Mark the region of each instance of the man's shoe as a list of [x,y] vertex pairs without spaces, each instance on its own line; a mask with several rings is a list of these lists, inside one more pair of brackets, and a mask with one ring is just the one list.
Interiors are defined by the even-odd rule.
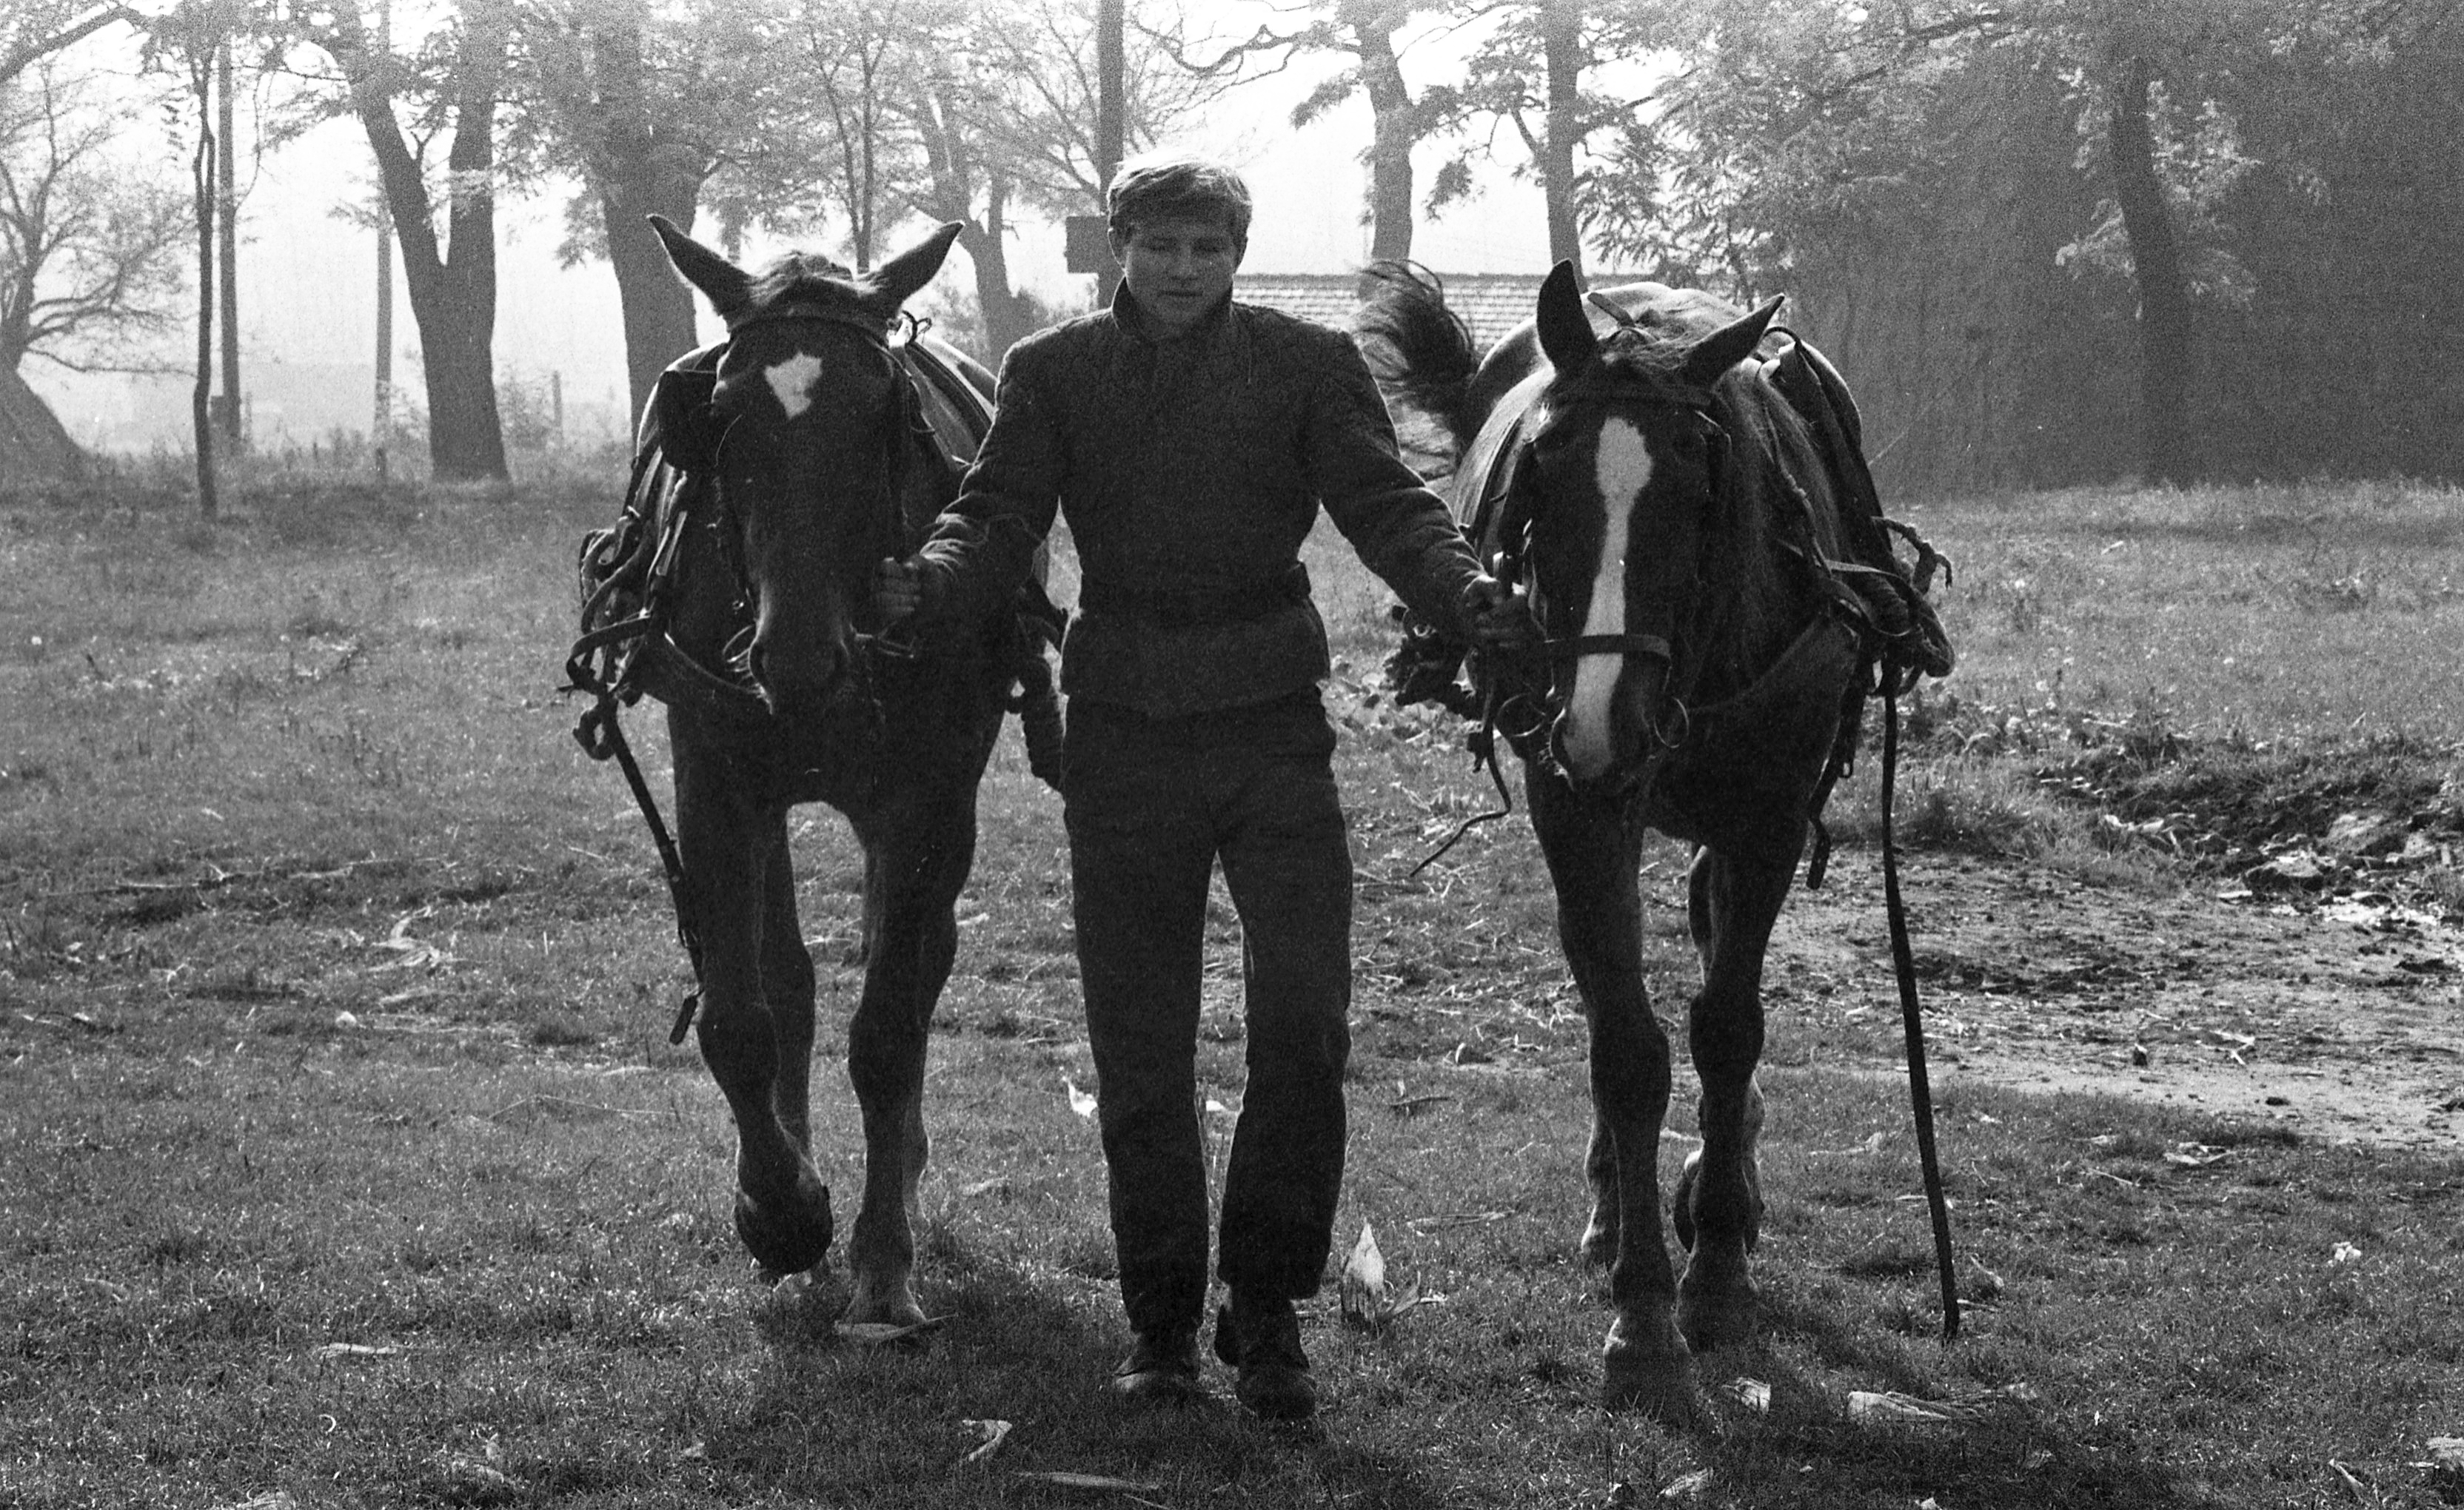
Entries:
[[1317,1408],[1316,1390],[1300,1340],[1297,1317],[1289,1299],[1235,1295],[1231,1302],[1219,1310],[1214,1337],[1215,1352],[1225,1363],[1237,1368],[1235,1397],[1253,1413],[1267,1419],[1296,1421],[1311,1418]]
[[1137,1332],[1133,1349],[1115,1370],[1110,1385],[1114,1393],[1126,1399],[1154,1403],[1181,1403],[1199,1395],[1199,1363],[1195,1325]]

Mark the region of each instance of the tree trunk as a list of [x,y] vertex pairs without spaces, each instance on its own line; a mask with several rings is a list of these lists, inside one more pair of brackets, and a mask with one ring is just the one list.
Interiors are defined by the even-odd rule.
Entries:
[[493,334],[496,298],[493,209],[494,114],[511,33],[503,12],[491,4],[465,5],[463,55],[457,59],[447,241],[441,248],[421,170],[393,114],[389,87],[368,52],[355,4],[338,5],[338,55],[350,79],[353,100],[372,148],[403,255],[404,276],[421,339],[432,472],[440,480],[504,480],[508,473],[493,375]]
[[987,174],[981,215],[975,211],[976,161],[969,150],[963,116],[948,93],[918,94],[908,101],[905,114],[923,143],[928,166],[928,189],[915,208],[936,220],[960,222],[960,244],[970,258],[981,321],[987,364],[997,367],[1008,349],[1029,333],[1023,300],[1012,291],[1005,252],[1007,177],[997,170]]
[[46,402],[28,385],[12,366],[0,366],[0,477],[11,481],[80,481],[87,473],[87,459]]
[[2109,132],[2109,148],[2114,187],[2131,254],[2139,303],[2144,475],[2148,482],[2181,486],[2193,476],[2187,401],[2192,361],[2189,295],[2164,186],[2156,170],[2148,109],[2149,71],[2144,58],[2128,61],[2116,89]]
[[624,19],[597,27],[591,39],[601,89],[599,135],[590,149],[611,264],[619,289],[632,414],[641,414],[660,373],[671,361],[698,344],[693,294],[679,278],[647,217],[655,211],[690,231],[695,219],[701,174],[677,166],[672,153],[665,153],[647,108],[639,23]]
[[997,176],[987,187],[986,206],[979,227],[971,220],[959,238],[971,260],[983,326],[988,363],[996,368],[1009,348],[1029,333],[1021,300],[1011,288],[1005,254],[1005,207],[1008,184]]
[[1392,45],[1393,24],[1367,18],[1353,23],[1362,85],[1373,109],[1374,135],[1369,153],[1370,180],[1367,208],[1372,230],[1371,259],[1408,259],[1412,248],[1415,179],[1411,154],[1420,134],[1414,105]]
[[[497,300],[496,246],[494,225],[494,119],[512,36],[506,10],[486,0],[464,0],[464,52],[457,61],[454,134],[449,157],[449,261],[443,270],[448,298],[459,315],[434,333],[421,317],[426,384],[429,404],[431,469],[437,477],[458,480],[503,480],[509,475],[494,378],[493,340]],[[436,354],[441,344],[449,351],[441,369]]]
[[1578,280],[1583,273],[1582,250],[1574,211],[1573,152],[1579,126],[1580,28],[1582,12],[1581,0],[1549,0],[1543,13],[1548,119],[1541,164],[1551,262],[1571,261]]

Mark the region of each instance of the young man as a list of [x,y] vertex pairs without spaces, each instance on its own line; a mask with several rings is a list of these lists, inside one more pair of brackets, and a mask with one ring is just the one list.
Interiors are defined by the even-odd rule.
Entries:
[[1123,1300],[1135,1342],[1112,1387],[1132,1398],[1183,1399],[1198,1390],[1197,1338],[1207,1294],[1208,1196],[1194,1069],[1207,890],[1218,861],[1243,930],[1247,1080],[1222,1192],[1219,1272],[1231,1294],[1214,1333],[1242,1402],[1265,1417],[1307,1418],[1317,1404],[1292,1302],[1316,1293],[1329,1253],[1344,1157],[1353,867],[1330,757],[1336,738],[1320,701],[1329,647],[1298,553],[1322,506],[1362,559],[1426,619],[1485,642],[1518,639],[1529,616],[1479,565],[1441,503],[1398,457],[1390,420],[1365,363],[1347,336],[1231,298],[1251,216],[1248,189],[1230,168],[1197,157],[1156,155],[1122,165],[1110,193],[1110,242],[1124,277],[1111,307],[1028,338],[1002,363],[995,424],[956,501],[914,558],[881,563],[878,599],[888,619],[1005,602],[1057,516],[1067,516],[1083,569],[1079,602],[1064,644],[1066,825],[1070,839],[1076,932]]

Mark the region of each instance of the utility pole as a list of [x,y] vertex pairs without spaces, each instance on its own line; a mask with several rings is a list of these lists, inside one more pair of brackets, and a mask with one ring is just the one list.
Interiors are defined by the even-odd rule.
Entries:
[[215,416],[223,442],[234,455],[244,447],[244,425],[241,396],[236,264],[236,208],[234,78],[231,40],[226,35],[219,45],[217,64],[219,77],[218,132],[221,142],[218,162],[218,254],[222,277],[218,287],[222,392]]
[[[384,186],[378,185],[376,325],[372,432],[372,451],[379,483],[389,480],[388,440],[391,413],[393,250],[393,225]],[[378,67],[390,68],[391,0],[379,0]]]
[[[1097,46],[1099,87],[1097,120],[1096,165],[1102,208],[1108,211],[1110,189],[1123,155],[1125,102],[1124,0],[1099,0]],[[1109,308],[1119,281],[1119,267],[1108,256],[1102,259],[1097,273],[1098,308]]]

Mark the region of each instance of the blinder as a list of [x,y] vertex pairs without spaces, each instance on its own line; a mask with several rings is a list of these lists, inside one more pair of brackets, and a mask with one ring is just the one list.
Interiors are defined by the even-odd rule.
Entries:
[[667,369],[656,380],[650,407],[656,441],[668,464],[676,471],[705,475],[715,471],[719,448],[732,422],[716,410],[713,403],[716,381],[715,370]]

